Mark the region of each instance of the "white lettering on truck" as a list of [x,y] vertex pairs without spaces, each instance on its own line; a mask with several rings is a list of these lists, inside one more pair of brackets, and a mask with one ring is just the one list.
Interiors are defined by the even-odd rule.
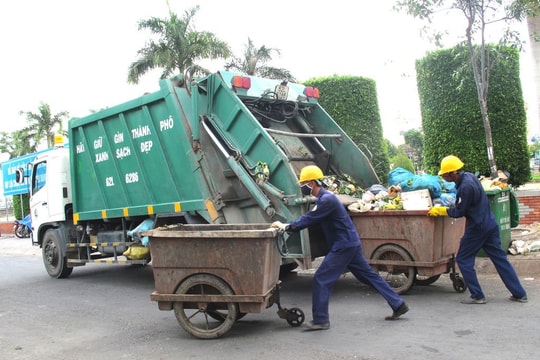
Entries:
[[98,149],[102,147],[103,145],[103,140],[101,136],[95,140],[94,141],[94,149]]
[[76,152],[77,154],[82,153],[85,151],[85,148],[83,143],[80,143],[76,145]]
[[151,133],[150,129],[148,125],[144,125],[146,126],[140,126],[137,128],[131,130],[133,139],[139,138],[145,136],[151,135]]
[[118,149],[116,149],[116,157],[117,159],[121,159],[125,157],[127,157],[131,155],[131,151],[130,147],[126,146]]
[[141,151],[142,153],[146,153],[150,152],[153,145],[153,143],[150,139],[150,141],[146,141],[141,143]]
[[135,183],[139,181],[138,172],[133,172],[131,173],[127,173],[125,176],[125,181],[127,184],[131,183]]
[[109,187],[115,186],[114,185],[114,181],[113,177],[106,177],[105,182],[106,182],[106,186]]
[[99,153],[96,153],[95,156],[96,163],[103,162],[103,161],[107,161],[109,158],[109,156],[107,152],[103,152]]
[[116,134],[115,132],[114,139],[114,143],[116,144],[124,142],[124,134],[122,133],[117,132]]
[[174,124],[174,122],[172,116],[169,116],[167,119],[163,120],[160,121],[160,131],[168,130],[173,128]]

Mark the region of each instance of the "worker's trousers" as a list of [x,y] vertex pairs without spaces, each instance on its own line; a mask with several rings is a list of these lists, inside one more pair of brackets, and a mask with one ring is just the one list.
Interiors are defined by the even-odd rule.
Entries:
[[456,256],[456,260],[463,278],[470,292],[472,298],[480,299],[485,297],[478,280],[476,272],[474,268],[476,255],[482,248],[492,262],[501,279],[506,287],[514,297],[520,298],[526,295],[526,291],[521,284],[514,268],[507,258],[506,252],[502,250],[499,227],[495,226],[492,230],[486,231],[474,231],[466,230],[464,235],[460,241],[460,246]]
[[365,258],[362,253],[361,245],[360,246],[331,251],[327,254],[314,275],[312,299],[312,306],[313,322],[317,324],[325,323],[329,323],[329,302],[332,291],[336,282],[343,273],[348,269],[358,280],[371,286],[382,295],[393,310],[396,310],[404,301],[394,290],[379,274],[374,271]]

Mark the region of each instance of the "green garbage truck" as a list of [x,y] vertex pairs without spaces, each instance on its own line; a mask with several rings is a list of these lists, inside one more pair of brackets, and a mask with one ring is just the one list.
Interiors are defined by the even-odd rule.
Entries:
[[[33,227],[32,243],[41,247],[44,265],[49,275],[56,278],[67,278],[74,268],[92,262],[119,264],[145,264],[152,260],[144,231],[172,224],[258,224],[295,219],[306,211],[311,200],[301,195],[297,180],[301,167],[315,163],[327,174],[346,174],[363,189],[379,182],[369,159],[318,103],[318,89],[299,84],[220,71],[205,76],[195,77],[190,72],[160,81],[157,91],[69,122],[68,145],[57,143],[54,149],[38,154],[28,169],[21,169],[18,179],[27,178],[30,190],[30,203]],[[318,235],[311,230],[290,235],[281,246],[284,265],[310,267],[312,259],[325,253]]]

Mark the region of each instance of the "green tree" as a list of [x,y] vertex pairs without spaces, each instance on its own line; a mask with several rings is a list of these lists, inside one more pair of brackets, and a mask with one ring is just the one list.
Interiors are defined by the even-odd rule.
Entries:
[[403,134],[405,142],[405,151],[415,166],[415,170],[417,171],[423,168],[423,149],[424,137],[422,132],[418,130],[414,129],[410,129]]
[[[478,100],[485,136],[486,152],[490,167],[490,173],[493,178],[497,177],[497,169],[489,115],[488,96],[490,73],[498,59],[497,54],[489,51],[486,42],[486,28],[495,23],[505,22],[509,24],[515,21],[523,21],[527,15],[535,15],[539,11],[539,0],[451,0],[446,1],[440,0],[397,0],[396,9],[404,9],[409,15],[434,23],[433,18],[436,14],[451,10],[457,11],[466,18],[465,43],[469,53],[469,66],[472,70],[476,87],[476,96]],[[519,47],[519,34],[514,31],[507,30],[500,40],[500,45],[514,46]],[[433,31],[432,36],[440,46],[443,34],[438,31]],[[456,74],[468,71],[464,67],[463,70],[456,69]]]
[[235,57],[231,59],[225,65],[225,70],[236,70],[248,75],[260,76],[266,78],[286,80],[292,82],[296,81],[290,72],[286,69],[269,66],[265,65],[272,60],[272,53],[280,54],[280,49],[270,48],[263,46],[256,48],[252,40],[248,37],[248,43],[246,44],[244,53],[242,58]]
[[392,166],[393,169],[400,167],[409,171],[414,174],[415,172],[415,168],[413,163],[409,156],[406,154],[403,148],[399,148],[397,155],[394,156],[390,158],[390,162]]
[[29,199],[29,195],[28,193],[24,193],[24,194],[15,195],[12,197],[13,205],[13,213],[16,219],[19,220],[23,219],[26,215],[30,213]]
[[0,153],[6,153],[10,155],[10,158],[13,158],[27,154],[37,151],[37,143],[33,141],[28,140],[30,137],[27,130],[18,130],[11,133],[3,132],[0,133]]
[[63,128],[63,124],[69,116],[69,114],[66,110],[53,115],[49,105],[43,102],[39,105],[37,113],[20,111],[21,115],[25,114],[27,120],[28,126],[21,131],[16,137],[27,136],[32,147],[32,152],[35,151],[41,142],[45,141],[48,148],[52,147],[54,144],[54,135],[57,134],[67,135]]
[[[458,46],[452,49],[435,51],[416,63],[417,82],[422,112],[422,126],[424,133],[424,163],[429,172],[436,173],[441,159],[445,156],[451,154],[458,156],[464,161],[466,170],[491,177],[481,113],[475,96],[476,88],[471,70],[461,78],[454,76],[454,69],[459,68],[467,58],[467,51]],[[491,127],[493,131],[493,142],[497,155],[499,168],[510,172],[509,182],[516,187],[528,181],[530,171],[526,132],[526,116],[522,91],[519,79],[519,53],[515,48],[499,46],[495,51],[500,59],[491,71],[492,83],[489,94]]]
[[388,179],[389,163],[388,154],[384,141],[377,96],[375,80],[354,76],[333,76],[329,77],[310,79],[303,84],[319,88],[321,95],[320,104],[366,155],[370,160],[381,183],[387,183]]
[[169,8],[169,18],[161,18],[153,17],[149,19],[138,21],[138,30],[149,30],[157,38],[148,42],[142,49],[138,50],[139,58],[129,66],[128,75],[128,82],[136,84],[142,75],[155,68],[162,68],[161,79],[167,78],[178,73],[184,73],[189,66],[203,72],[208,72],[195,62],[205,59],[227,58],[231,56],[231,50],[227,43],[218,39],[213,33],[204,31],[195,31],[191,21],[199,9],[199,5],[186,11],[183,17],[179,17]]
[[386,139],[384,139],[384,143],[386,148],[386,152],[387,152],[389,158],[391,158],[397,155],[398,151],[398,149],[390,140]]
[[28,112],[20,111],[21,116],[26,114],[27,126],[20,130],[17,130],[11,133],[4,132],[0,132],[0,153],[7,153],[12,158],[36,152],[41,144],[45,142],[47,147],[53,147],[55,134],[67,135],[67,132],[63,129],[63,125],[69,116],[69,112],[63,111],[53,115],[48,104],[41,102],[36,113],[28,111]]
[[540,157],[540,142],[536,141],[534,142],[528,146],[529,152],[531,158],[536,158]]

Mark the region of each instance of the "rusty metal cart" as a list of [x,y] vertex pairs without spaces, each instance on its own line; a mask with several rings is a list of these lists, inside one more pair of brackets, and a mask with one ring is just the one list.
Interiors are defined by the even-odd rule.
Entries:
[[455,219],[448,217],[431,217],[427,215],[425,210],[385,210],[383,211],[372,211],[361,213],[350,213],[362,241],[363,253],[370,263],[392,286],[400,294],[407,292],[414,284],[421,285],[428,285],[433,283],[444,273],[450,273],[454,289],[458,292],[465,292],[466,284],[456,271],[455,254],[459,246],[459,241],[464,231],[465,219]]
[[279,317],[286,319],[291,326],[300,326],[305,318],[304,313],[298,308],[287,309],[280,306],[279,299],[279,273],[281,258],[278,249],[280,238],[277,230],[270,228],[268,224],[252,224],[230,225],[180,225],[152,230],[145,233],[149,237],[155,286],[155,290],[151,295],[151,301],[157,301],[160,310],[173,310],[180,325],[192,336],[205,339],[217,338],[225,334],[237,320],[248,313],[258,313],[276,303]]

